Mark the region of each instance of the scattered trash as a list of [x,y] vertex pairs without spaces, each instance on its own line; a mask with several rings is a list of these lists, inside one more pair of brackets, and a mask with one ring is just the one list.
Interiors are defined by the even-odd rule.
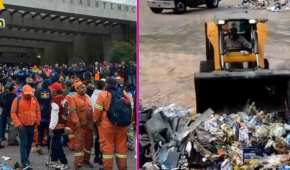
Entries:
[[289,169],[290,157],[290,126],[280,117],[281,113],[265,113],[252,103],[243,111],[229,114],[223,113],[215,113],[211,108],[200,114],[192,114],[191,110],[172,105],[156,108],[145,109],[141,112],[140,125],[140,168],[145,170],[166,169],[220,169],[224,170],[239,169]]
[[2,156],[1,158],[5,161],[11,160],[11,158],[6,156]]
[[14,169],[10,166],[8,161],[11,161],[11,158],[6,156],[2,156],[1,158],[3,161],[3,162],[2,164],[0,160],[0,170],[12,170]]
[[258,10],[266,9],[273,12],[278,12],[290,10],[290,7],[289,0],[242,0],[240,4],[236,6],[238,7],[236,8],[251,9],[260,9]]

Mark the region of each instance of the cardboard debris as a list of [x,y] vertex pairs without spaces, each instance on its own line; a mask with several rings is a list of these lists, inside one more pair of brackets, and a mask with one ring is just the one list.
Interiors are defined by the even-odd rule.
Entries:
[[238,8],[249,9],[266,9],[273,12],[278,12],[290,10],[290,7],[289,0],[242,0],[240,4],[237,6]]
[[286,123],[279,117],[280,113],[265,113],[254,106],[250,104],[244,111],[235,113],[215,113],[210,108],[201,114],[197,114],[193,120],[191,111],[187,109],[183,109],[174,105],[151,109],[143,110],[141,114],[140,127],[140,134],[141,138],[140,145],[140,168],[145,169],[189,169],[193,168],[210,169],[221,169],[225,170],[236,169],[246,169],[285,168],[290,162],[290,125]]

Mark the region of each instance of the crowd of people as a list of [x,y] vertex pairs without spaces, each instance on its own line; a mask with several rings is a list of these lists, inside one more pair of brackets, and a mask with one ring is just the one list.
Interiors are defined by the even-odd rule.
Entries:
[[72,152],[74,157],[74,169],[81,169],[85,167],[93,168],[93,164],[90,161],[91,150],[94,148],[95,157],[94,162],[99,164],[100,167],[106,170],[111,170],[113,167],[113,158],[116,158],[118,169],[123,170],[127,169],[127,134],[128,126],[120,126],[116,123],[108,116],[112,109],[116,109],[114,105],[119,98],[132,109],[131,122],[134,122],[134,116],[136,93],[136,67],[134,62],[110,63],[106,62],[100,63],[97,62],[90,65],[83,63],[68,65],[34,65],[30,66],[26,65],[0,65],[0,148],[4,148],[6,142],[11,146],[20,146],[20,156],[23,169],[33,169],[29,157],[33,145],[38,153],[42,154],[44,148],[48,146],[50,159],[45,165],[53,168],[64,169],[68,169],[68,161],[64,152],[63,147],[68,146]]

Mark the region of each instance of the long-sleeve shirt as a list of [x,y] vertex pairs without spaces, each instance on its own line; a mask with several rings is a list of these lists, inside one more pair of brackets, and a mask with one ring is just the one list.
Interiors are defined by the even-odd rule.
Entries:
[[[28,126],[39,125],[40,123],[40,116],[41,118],[40,108],[39,104],[36,98],[34,97],[28,100],[21,96],[20,98],[15,98],[13,101],[11,111],[11,117],[15,127],[18,127],[24,125],[24,126]],[[19,100],[19,104],[17,107],[17,100]],[[17,109],[18,110],[18,114],[17,111]]]
[[56,103],[52,103],[51,106],[51,116],[50,120],[49,129],[53,129],[51,130],[55,129],[58,123],[59,117],[59,107]]
[[251,43],[244,38],[243,36],[239,36],[238,39],[234,40],[233,40],[228,37],[225,38],[225,43],[227,51],[228,50],[242,50],[244,48],[251,49],[252,47]]
[[91,104],[91,100],[89,96],[85,95],[83,95],[83,96],[76,93],[74,93],[74,94],[66,96],[69,105],[70,113],[70,120],[73,124],[78,126],[79,125],[83,127],[87,127],[92,128],[93,120],[93,109]]
[[91,101],[93,109],[94,110],[95,110],[96,104],[97,99],[99,95],[102,91],[103,90],[99,90],[98,89],[94,90],[94,91],[91,97]]

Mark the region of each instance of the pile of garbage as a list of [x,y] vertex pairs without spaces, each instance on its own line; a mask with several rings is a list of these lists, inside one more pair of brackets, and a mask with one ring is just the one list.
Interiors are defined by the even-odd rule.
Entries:
[[249,9],[266,9],[273,12],[277,12],[289,10],[290,8],[289,0],[243,0],[240,2],[242,3],[237,6],[238,8]]
[[201,169],[219,169],[223,170],[240,169],[290,169],[290,159],[290,125],[284,122],[283,114],[274,112],[270,113],[266,113],[256,108],[255,103],[250,103],[243,111],[235,113],[215,113],[212,109],[207,109],[203,114],[192,114],[191,110],[185,109],[172,105],[156,108],[142,109],[140,120],[140,169],[190,169],[194,168]]

